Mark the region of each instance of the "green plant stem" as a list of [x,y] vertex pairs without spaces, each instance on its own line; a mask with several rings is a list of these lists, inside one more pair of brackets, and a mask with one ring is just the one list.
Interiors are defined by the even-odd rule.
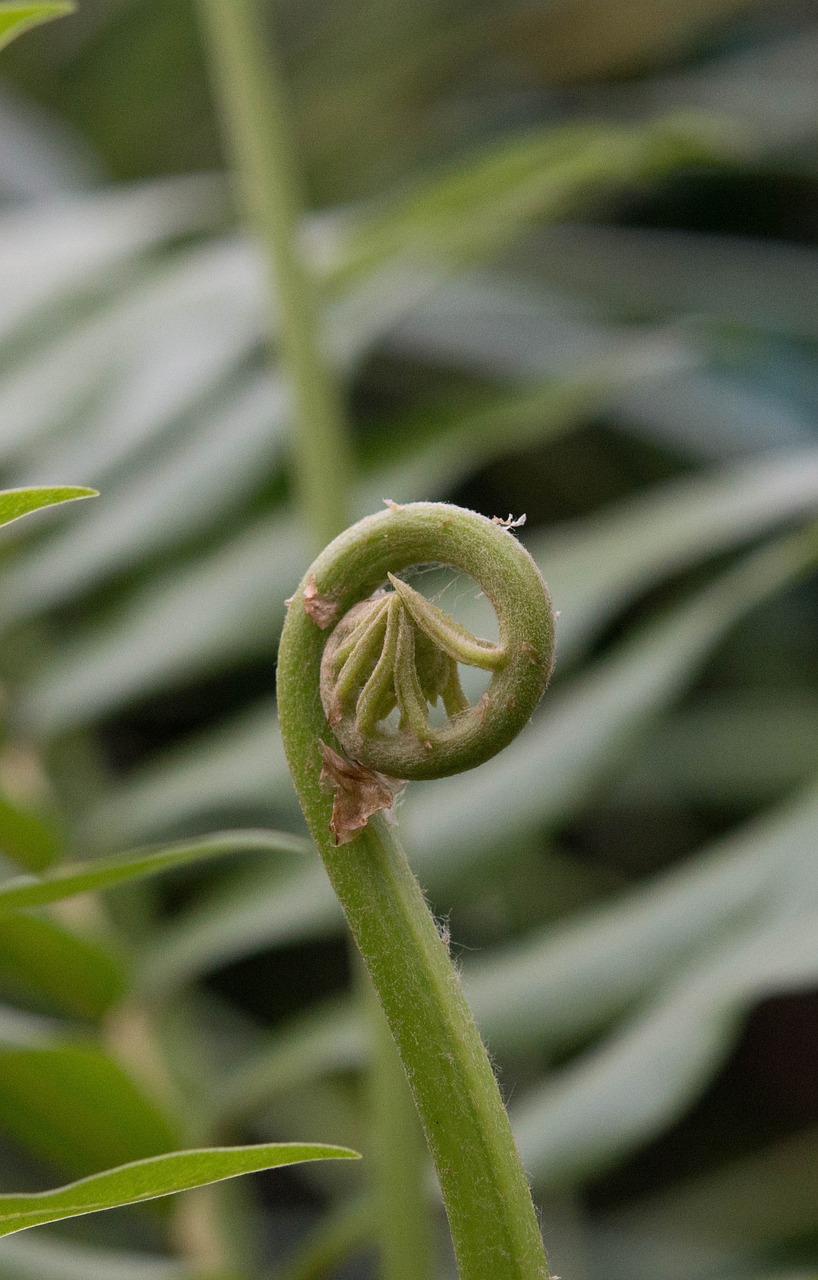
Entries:
[[374,1171],[373,1186],[380,1257],[380,1280],[424,1280],[435,1275],[434,1245],[429,1188],[429,1162],[413,1099],[389,1027],[366,971],[362,985],[368,996],[367,1018],[372,1035],[373,1062],[367,1078],[369,1096],[370,1132],[373,1141]]
[[[301,254],[300,235],[303,213],[281,79],[271,42],[267,39],[259,0],[199,0],[199,7],[223,117],[250,222],[266,258],[272,293],[278,305],[271,311],[271,336],[280,333],[282,363],[291,378],[294,400],[296,481],[308,530],[318,548],[347,526],[353,466],[341,395],[321,350],[320,318],[314,282]],[[419,1280],[432,1274],[430,1241],[421,1247],[420,1240],[429,1235],[430,1223],[425,1197],[404,1200],[399,1217],[387,1211],[378,1224],[385,1273],[409,1234],[415,1241],[418,1260],[413,1275]],[[404,1177],[408,1184],[420,1184],[425,1162],[416,1140],[400,1150],[391,1127],[374,1136],[383,1172],[390,1161],[395,1167],[385,1181],[391,1187]],[[371,1093],[380,1097],[389,1086],[408,1127],[405,1101],[397,1101],[399,1091],[409,1097],[391,1041],[376,1031],[371,1066]],[[357,970],[360,999],[369,1008],[368,978]],[[426,1259],[427,1269],[421,1271],[420,1260]]]
[[304,259],[300,240],[303,208],[299,192],[283,90],[272,44],[265,29],[260,0],[198,0],[215,85],[248,217],[267,263],[272,293],[278,304],[271,316],[271,331],[280,335],[280,359],[292,382],[298,430],[294,433],[296,478],[310,532],[320,547],[348,524],[347,507],[352,465],[341,397],[323,353],[315,283]]
[[[550,665],[552,626],[549,604],[536,568],[513,537],[475,514],[439,504],[417,504],[367,518],[340,537],[315,561],[290,606],[279,649],[278,684],[280,722],[288,760],[307,820],[377,991],[408,1077],[438,1172],[462,1280],[540,1280],[548,1274],[536,1214],[492,1069],[448,954],[393,829],[378,815],[349,843],[337,848],[330,834],[332,800],[321,790],[319,741],[334,742],[317,694],[325,635],[305,611],[303,591],[308,582],[337,603],[340,616],[383,583],[388,573],[434,559],[473,575],[497,609],[501,644],[508,647],[511,668],[522,654],[521,678],[539,661],[541,682]],[[504,703],[492,708],[490,685],[483,708],[498,750],[505,735],[493,715],[517,714],[510,690],[503,684]],[[475,763],[483,746],[474,742]]]

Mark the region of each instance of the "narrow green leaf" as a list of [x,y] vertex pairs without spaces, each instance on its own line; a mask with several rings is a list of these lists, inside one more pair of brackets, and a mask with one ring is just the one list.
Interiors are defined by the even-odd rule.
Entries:
[[98,496],[97,491],[89,488],[67,486],[63,487],[34,487],[0,491],[0,525],[7,524],[18,519],[24,515],[43,507],[94,496]]
[[[73,292],[95,290],[110,298],[111,282],[121,280],[119,268],[133,265],[147,249],[217,223],[224,215],[224,188],[210,176],[195,175],[130,186],[119,185],[54,201],[40,201],[0,217],[0,272],[3,282],[0,311],[0,340],[5,340],[38,315],[44,315]],[[145,347],[145,322],[156,321],[156,310],[146,317],[143,289],[133,287],[133,276],[125,296],[127,317],[113,307],[33,352],[30,360],[10,366],[1,381],[5,418],[0,450],[3,460],[19,453],[21,443],[65,421],[90,390],[108,390],[113,369],[131,366],[127,356],[139,342]],[[167,321],[167,296],[182,271],[171,266],[147,290]],[[241,296],[248,284],[241,274],[231,285]],[[116,436],[120,429],[117,419],[109,419],[109,431]],[[50,320],[44,326],[47,333],[52,331]]]
[[349,238],[335,280],[375,269],[389,260],[463,261],[481,257],[511,242],[525,226],[539,220],[556,220],[601,189],[663,175],[679,165],[724,156],[725,144],[716,140],[714,127],[688,120],[665,119],[630,127],[590,124],[551,129],[489,145],[480,154],[364,222]]
[[173,1150],[181,1139],[176,1125],[107,1052],[91,1041],[56,1041],[25,1047],[0,1047],[0,1129],[12,1136],[29,1151],[72,1176],[82,1176],[99,1169]]
[[250,1147],[219,1148],[174,1152],[114,1168],[52,1191],[23,1195],[0,1195],[0,1236],[35,1226],[127,1204],[133,1204],[220,1181],[247,1173],[319,1159],[357,1159],[359,1154],[346,1148],[313,1144],[264,1144]]
[[[236,509],[274,475],[284,447],[284,399],[280,385],[268,373],[259,373],[223,395],[201,386],[201,367],[179,373],[179,361],[192,362],[189,346],[195,347],[210,379],[217,381],[223,370],[204,341],[197,344],[193,335],[186,331],[178,355],[172,342],[166,357],[174,372],[163,404],[126,384],[123,389],[126,400],[134,396],[144,419],[165,427],[166,439],[147,451],[133,416],[129,419],[129,442],[137,456],[122,466],[122,458],[104,480],[105,498],[86,518],[60,530],[19,555],[5,570],[6,615],[16,620],[61,603],[95,587],[101,580],[120,575],[168,546],[177,546],[210,529],[223,513]],[[109,418],[114,410],[106,403],[97,439],[85,440],[88,455],[84,472],[100,484],[106,461],[123,453],[125,442],[110,430]],[[185,396],[207,397],[207,408],[197,406],[195,432],[169,429],[184,417]],[[141,372],[147,384],[149,360],[144,360]],[[233,324],[229,340],[234,344],[236,336]]]
[[31,871],[41,871],[57,860],[62,852],[63,837],[55,822],[49,820],[37,813],[12,802],[4,795],[0,794],[0,853]]
[[76,935],[52,919],[23,913],[5,918],[0,926],[0,989],[44,998],[47,1006],[78,1017],[97,1019],[122,998],[127,986],[126,968],[121,955],[98,941]]
[[390,573],[389,579],[418,628],[457,662],[481,667],[491,670],[500,667],[505,656],[499,646],[489,641],[477,638],[450,617],[447,613],[410,586]]
[[719,946],[726,935],[786,912],[794,895],[818,901],[818,864],[814,855],[818,810],[818,789],[810,792],[697,851],[696,856],[651,879],[621,897],[557,927],[534,931],[513,947],[498,950],[465,966],[464,979],[468,997],[491,1043],[503,1049],[519,1050],[536,1046],[563,1047],[589,1037],[666,982],[708,948]]
[[73,0],[40,0],[40,3],[13,3],[0,5],[0,49],[31,28],[74,11],[75,7]]
[[202,839],[152,851],[144,851],[101,858],[91,863],[64,866],[40,879],[21,877],[0,884],[0,915],[22,908],[52,903],[79,893],[100,890],[196,862],[253,851],[271,854],[306,854],[313,848],[308,840],[282,833],[259,830],[217,833]]
[[745,1011],[753,1003],[777,993],[809,990],[818,979],[818,919],[813,902],[811,911],[798,908],[766,928],[746,930],[676,978],[669,991],[655,1001],[654,1005],[516,1104],[512,1118],[526,1168],[539,1185],[580,1183],[667,1127],[698,1096],[734,1043]]

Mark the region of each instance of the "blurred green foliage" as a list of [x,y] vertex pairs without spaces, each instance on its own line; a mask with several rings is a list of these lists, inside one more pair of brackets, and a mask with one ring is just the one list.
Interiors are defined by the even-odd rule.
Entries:
[[[357,514],[391,500],[448,497],[491,514],[529,515],[522,533],[561,609],[557,678],[533,724],[505,754],[473,774],[410,789],[398,815],[421,880],[450,931],[549,1228],[554,1267],[567,1280],[806,1280],[818,1270],[817,725],[818,318],[816,4],[729,0],[430,4],[423,0],[314,0],[270,6],[270,32],[283,54],[312,207],[304,237],[323,295],[326,348],[348,394],[358,458]],[[230,203],[192,6],[182,0],[87,0],[76,17],[36,32],[4,53],[0,114],[0,465],[3,485],[94,484],[102,498],[11,527],[2,541],[0,664],[8,696],[0,755],[0,838],[8,881],[58,860],[99,864],[142,841],[188,840],[230,826],[302,831],[275,727],[274,659],[284,603],[312,556],[289,490],[289,394],[266,348],[264,280]],[[351,995],[340,919],[318,864],[295,849],[267,859],[249,850],[129,887],[19,909],[0,930],[0,1134],[3,1190],[34,1189],[178,1145],[304,1138],[367,1148],[361,1074],[369,1053],[365,1025]],[[167,1217],[136,1210],[13,1238],[0,1244],[0,1276],[174,1280],[226,1270],[237,1277],[328,1274],[347,1252],[367,1276],[364,1162],[355,1167],[306,1166],[285,1184],[185,1201]],[[448,584],[424,569],[416,583],[479,631],[486,617],[466,582]]]

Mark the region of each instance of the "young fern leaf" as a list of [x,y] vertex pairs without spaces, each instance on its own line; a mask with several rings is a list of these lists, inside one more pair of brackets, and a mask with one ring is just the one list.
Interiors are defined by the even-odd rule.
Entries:
[[[547,683],[553,662],[554,628],[549,596],[537,567],[511,533],[477,514],[444,504],[420,503],[390,508],[362,521],[341,535],[317,558],[292,599],[279,650],[278,689],[280,722],[286,753],[307,820],[373,981],[404,1065],[439,1176],[462,1280],[545,1280],[548,1274],[539,1226],[494,1075],[443,941],[393,830],[379,811],[389,807],[397,780],[440,777],[477,766],[507,745],[528,722]],[[396,576],[413,566],[433,562],[451,566],[473,578],[495,608],[500,633],[496,644],[474,637]],[[458,682],[459,661],[491,671],[489,686],[472,707]],[[331,600],[339,620],[329,636],[315,605]],[[442,698],[448,721],[432,727],[428,707]],[[397,728],[385,722],[397,707]]]
[[493,671],[504,664],[506,656],[503,648],[488,641],[479,639],[457,623],[447,614],[408,585],[390,573],[388,577],[407,612],[417,627],[446,654],[456,661]]
[[[480,566],[472,555],[459,562],[453,548],[449,548],[450,563],[471,572],[497,609],[501,635],[497,644],[476,637],[387,568],[373,595],[347,609],[326,641],[320,668],[320,695],[328,723],[350,759],[387,776],[403,780],[438,777],[480,764],[509,742],[530,717],[550,675],[553,656],[553,630],[547,593],[532,561],[510,535],[494,526],[492,538],[501,542]],[[470,706],[459,681],[459,662],[492,672],[492,682],[474,707]],[[372,518],[388,527],[405,512],[452,511],[441,504],[415,504]],[[440,727],[431,726],[428,708],[442,700],[449,721]],[[338,583],[321,585],[321,594],[343,600]],[[409,568],[391,537],[395,568]],[[400,722],[393,732],[384,723],[397,707]],[[446,531],[451,515],[441,516],[441,528]],[[490,522],[473,516],[483,530]],[[383,592],[383,579],[393,588]]]
[[457,662],[496,671],[505,664],[506,654],[503,647],[478,639],[408,585],[389,572],[388,578],[394,590],[385,596],[381,592],[350,610],[336,627],[325,648],[321,672],[321,696],[328,721],[349,754],[356,760],[368,755],[367,741],[380,734],[377,726],[397,708],[400,714],[398,738],[413,744],[420,743],[428,754],[434,754],[439,736],[429,723],[429,708],[441,700],[450,719],[470,707],[461,687]]

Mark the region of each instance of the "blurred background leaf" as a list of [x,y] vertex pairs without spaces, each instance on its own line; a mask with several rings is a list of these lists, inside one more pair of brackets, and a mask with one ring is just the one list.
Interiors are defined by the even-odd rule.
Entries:
[[[473,774],[407,789],[398,818],[492,1051],[542,1206],[554,1269],[567,1280],[806,1280],[818,1270],[814,1175],[818,1095],[816,875],[818,451],[818,78],[818,9],[813,0],[553,0],[466,4],[458,0],[285,0],[267,13],[283,61],[310,208],[302,239],[322,294],[325,350],[347,393],[357,461],[356,513],[419,498],[452,499],[493,515],[528,514],[520,535],[541,565],[561,614],[555,684],[527,731],[504,755]],[[12,526],[2,543],[0,665],[5,693],[0,760],[0,850],[9,906],[0,935],[0,1146],[3,1189],[33,1189],[181,1145],[304,1138],[366,1146],[367,1031],[354,999],[340,918],[318,862],[300,850],[302,828],[276,729],[274,664],[284,604],[311,555],[290,482],[291,393],[267,349],[263,271],[232,205],[190,0],[86,0],[78,14],[4,50],[0,99],[0,474],[3,486],[97,485],[102,497]],[[275,1183],[203,1193],[160,1215],[132,1209],[0,1243],[0,1277],[105,1276],[133,1280],[373,1274],[363,1163],[359,1168],[306,1165]],[[491,614],[470,583],[422,566],[414,582],[477,632],[491,630]],[[259,831],[252,855],[223,859],[205,831]]]

